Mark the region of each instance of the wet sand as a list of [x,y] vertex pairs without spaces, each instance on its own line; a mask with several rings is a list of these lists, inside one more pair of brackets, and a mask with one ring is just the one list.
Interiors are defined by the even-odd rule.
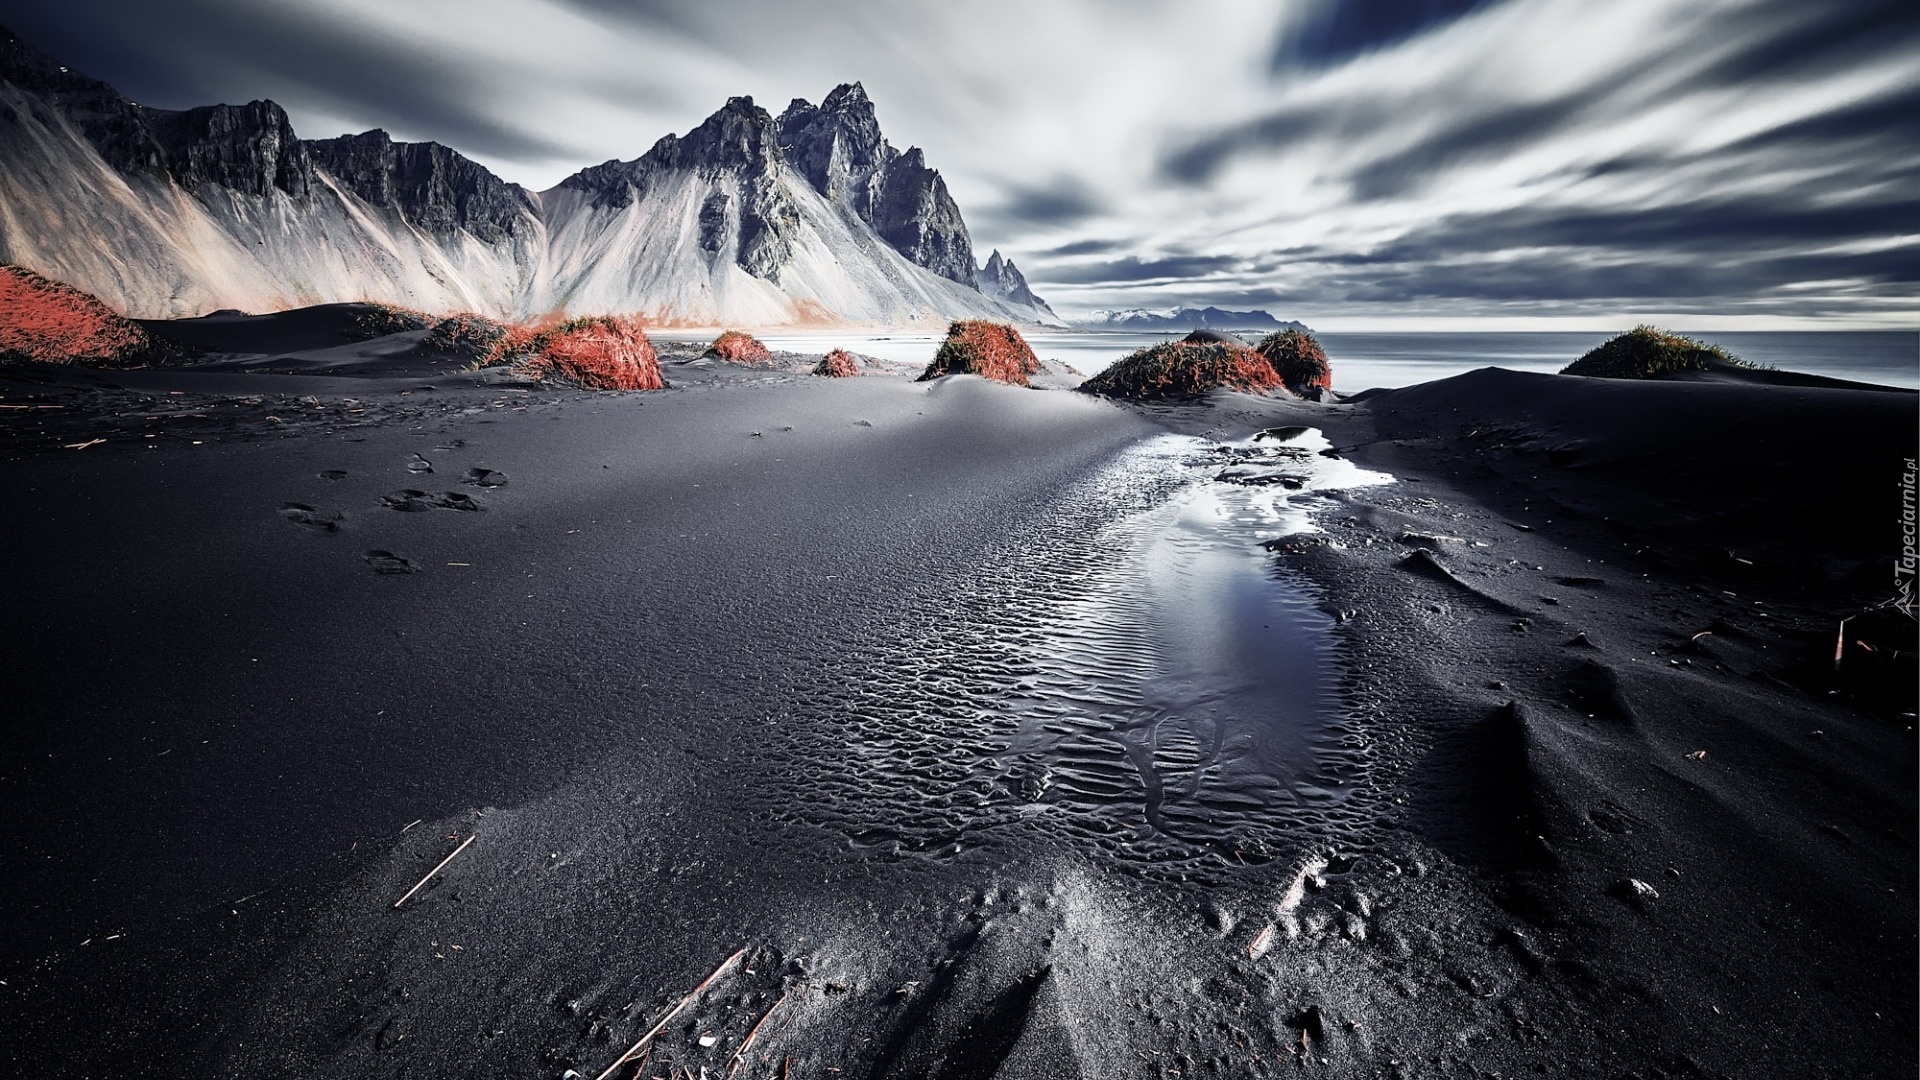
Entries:
[[401,337],[350,348],[312,325],[276,353],[239,337],[202,369],[127,373],[6,372],[0,404],[58,406],[5,417],[0,543],[16,568],[3,681],[16,732],[0,786],[0,892],[11,929],[0,949],[1,1061],[29,1075],[599,1076],[677,1004],[639,1075],[948,1077],[1369,1075],[1910,1076],[1915,1046],[1914,706],[1844,693],[1817,661],[1838,620],[1888,594],[1899,459],[1914,452],[1913,394],[1737,383],[1620,384],[1489,371],[1333,406],[1222,395],[1192,405],[1135,407],[960,378],[809,378],[803,355],[757,371],[668,356],[669,392],[607,395],[487,381]]

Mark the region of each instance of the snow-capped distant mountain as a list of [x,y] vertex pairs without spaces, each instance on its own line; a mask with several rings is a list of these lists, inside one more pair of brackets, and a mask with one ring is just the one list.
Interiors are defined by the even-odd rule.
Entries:
[[1210,306],[1202,308],[1185,307],[1153,310],[1139,309],[1096,310],[1077,325],[1092,329],[1137,331],[1213,329],[1220,330],[1262,330],[1273,331],[1289,329],[1308,330],[1304,324],[1294,321],[1280,321],[1264,310],[1230,311]]
[[300,140],[280,107],[269,101],[171,111],[138,106],[104,83],[69,70],[0,28],[0,259],[71,283],[138,317],[177,317],[230,307],[258,311],[335,301],[376,300],[436,311],[473,310],[509,318],[548,313],[637,313],[656,324],[768,326],[808,323],[915,324],[965,317],[1060,324],[1018,276],[977,266],[961,212],[918,148],[898,152],[881,136],[872,104],[859,84],[839,87],[818,106],[796,99],[779,118],[738,97],[684,137],[668,136],[638,159],[589,167],[546,192],[528,192],[443,145],[395,142],[380,130],[328,140]]

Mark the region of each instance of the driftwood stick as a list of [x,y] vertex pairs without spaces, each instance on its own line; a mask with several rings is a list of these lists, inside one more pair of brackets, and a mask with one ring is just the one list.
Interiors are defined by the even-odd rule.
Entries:
[[423,887],[442,869],[447,865],[477,838],[477,833],[470,836],[417,883],[393,904],[393,908],[398,908]]
[[735,1055],[728,1076],[729,1080],[745,1065],[746,1057],[762,1028],[777,1010],[787,1001],[789,993],[783,993],[781,997],[771,1006],[753,1026]]
[[625,1052],[594,1080],[605,1080],[631,1060],[683,1010],[694,1001],[714,982],[741,960],[747,950],[744,946],[728,957],[705,979],[685,996]]

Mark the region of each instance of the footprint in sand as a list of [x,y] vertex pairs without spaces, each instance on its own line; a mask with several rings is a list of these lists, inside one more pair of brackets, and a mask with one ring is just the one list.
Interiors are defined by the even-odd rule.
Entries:
[[506,486],[508,482],[507,476],[502,472],[487,468],[475,467],[468,469],[463,483],[483,488],[496,488]]
[[487,509],[487,504],[475,496],[457,492],[445,492],[436,499],[434,504],[441,508],[465,512],[479,512]]
[[337,530],[344,516],[338,511],[324,511],[306,504],[288,502],[282,505],[280,513],[285,519],[293,524],[321,532],[331,533]]
[[419,572],[420,566],[410,559],[384,549],[373,549],[364,553],[362,557],[365,562],[376,574],[387,575],[410,574]]
[[402,512],[423,512],[433,509],[437,501],[422,490],[403,489],[381,496],[381,503],[389,509]]
[[322,470],[318,475],[320,479],[331,481],[337,481],[345,479],[349,475],[346,470],[336,469]]
[[409,472],[418,475],[432,474],[434,470],[431,461],[418,454],[414,454],[412,459],[406,467]]

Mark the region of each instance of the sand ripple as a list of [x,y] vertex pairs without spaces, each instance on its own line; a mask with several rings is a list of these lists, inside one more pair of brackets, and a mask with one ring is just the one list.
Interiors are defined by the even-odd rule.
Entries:
[[[888,614],[856,648],[865,677],[846,682],[844,665],[830,665],[773,726],[777,732],[831,733],[828,741],[776,736],[774,750],[786,756],[790,790],[769,793],[769,813],[806,827],[831,829],[874,857],[944,859],[985,844],[1088,846],[1154,876],[1203,877],[1229,865],[1288,857],[1344,831],[1359,819],[1350,794],[1367,761],[1339,706],[1327,618],[1303,583],[1279,573],[1260,541],[1313,528],[1312,514],[1332,488],[1385,481],[1318,452],[1317,432],[1294,431],[1283,437],[1223,444],[1170,434],[1130,447],[953,579],[944,604]],[[1290,483],[1248,482],[1247,476],[1285,475]]]

